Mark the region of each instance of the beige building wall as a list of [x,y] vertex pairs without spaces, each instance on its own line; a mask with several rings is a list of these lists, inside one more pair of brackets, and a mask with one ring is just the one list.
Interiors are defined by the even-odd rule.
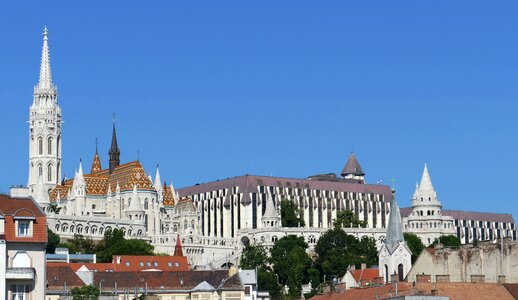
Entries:
[[45,299],[46,282],[45,253],[45,244],[31,243],[7,243],[7,267],[13,267],[13,260],[17,253],[21,254],[25,252],[28,256],[30,260],[29,267],[34,268],[35,272],[34,280],[6,280],[7,298],[12,300],[12,295],[11,286],[14,284],[20,285],[24,284],[28,285],[32,285],[33,288],[29,295],[28,299],[35,300],[41,300]]

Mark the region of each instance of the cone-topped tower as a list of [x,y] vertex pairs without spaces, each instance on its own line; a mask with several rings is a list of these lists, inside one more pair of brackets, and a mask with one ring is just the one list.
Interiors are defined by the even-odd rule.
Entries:
[[34,93],[33,102],[30,108],[29,119],[29,172],[28,185],[30,194],[40,203],[35,192],[35,188],[40,176],[43,182],[43,187],[47,192],[61,181],[61,126],[62,122],[61,109],[58,104],[57,89],[53,83],[51,70],[49,44],[49,33],[46,26],[43,31],[43,41],[39,77],[39,82],[34,88]]
[[111,145],[109,152],[109,173],[111,174],[115,168],[115,167],[119,166],[120,162],[120,151],[118,147],[117,140],[115,123],[115,119],[113,122],[112,138]]
[[354,152],[351,152],[351,153],[341,173],[342,178],[354,180],[356,180],[360,183],[364,183],[365,172],[363,170],[358,161]]

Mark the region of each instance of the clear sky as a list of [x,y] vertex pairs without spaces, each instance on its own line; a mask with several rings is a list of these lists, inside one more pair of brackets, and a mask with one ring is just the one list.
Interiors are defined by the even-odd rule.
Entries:
[[7,192],[10,185],[27,183],[28,157],[28,112],[39,71],[43,26],[48,25],[53,76],[59,90],[59,102],[63,110],[63,173],[72,177],[80,157],[89,171],[97,137],[105,168],[111,132],[112,113],[116,112],[119,143],[123,163],[137,158],[137,152],[148,173],[154,173],[159,162],[162,179],[171,180],[179,187],[246,174],[303,177],[319,173],[340,172],[350,152],[354,150],[371,183],[396,177],[400,207],[409,206],[412,193],[426,161],[443,208],[510,213],[518,218],[518,100],[518,1],[479,2],[475,1],[275,1],[46,1],[36,2],[0,3],[0,94],[1,104],[0,191]]

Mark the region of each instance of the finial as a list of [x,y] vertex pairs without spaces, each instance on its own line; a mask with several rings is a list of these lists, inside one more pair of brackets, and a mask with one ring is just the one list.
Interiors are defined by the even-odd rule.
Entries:
[[137,150],[137,161],[141,161],[139,160],[140,156],[140,152],[141,151]]
[[113,124],[115,124],[116,114],[114,111],[112,114],[112,118]]
[[48,29],[46,25],[45,24],[43,32],[44,40],[48,40]]
[[95,138],[96,152],[97,154],[98,152],[98,138]]

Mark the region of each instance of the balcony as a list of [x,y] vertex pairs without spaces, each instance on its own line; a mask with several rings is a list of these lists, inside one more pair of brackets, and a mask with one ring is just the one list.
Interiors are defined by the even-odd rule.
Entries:
[[35,278],[35,269],[33,268],[6,268],[6,279],[11,280],[34,280]]

